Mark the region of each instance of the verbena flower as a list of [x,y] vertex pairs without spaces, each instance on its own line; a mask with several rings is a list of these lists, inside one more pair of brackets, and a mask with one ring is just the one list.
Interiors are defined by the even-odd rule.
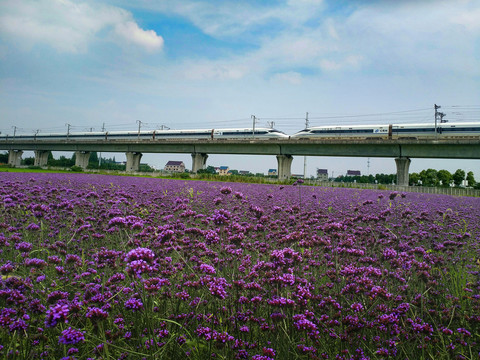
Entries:
[[139,310],[143,309],[143,303],[138,299],[133,297],[129,299],[124,303],[125,308],[133,310]]
[[15,246],[16,249],[21,251],[22,252],[30,252],[33,247],[33,245],[31,243],[27,242],[19,242],[21,243],[17,243]]
[[85,316],[93,320],[102,320],[107,318],[108,316],[108,312],[103,310],[103,309],[96,307],[89,307],[87,310],[86,314]]
[[200,266],[200,270],[204,273],[211,274],[215,274],[216,272],[215,268],[213,266],[206,264],[201,264]]
[[72,344],[76,344],[85,341],[85,337],[83,332],[79,330],[77,330],[71,327],[67,329],[62,331],[61,335],[59,337],[59,341],[58,339],[59,344],[66,344],[64,345]]
[[67,317],[69,312],[69,308],[68,305],[62,304],[64,305],[58,304],[55,305],[51,307],[50,307],[46,314],[45,325],[48,327],[54,327],[56,326],[58,322],[68,322]]
[[142,260],[150,264],[154,259],[155,255],[153,251],[147,248],[139,247],[137,248],[132,250],[128,252],[125,259],[127,262],[131,262],[137,260]]

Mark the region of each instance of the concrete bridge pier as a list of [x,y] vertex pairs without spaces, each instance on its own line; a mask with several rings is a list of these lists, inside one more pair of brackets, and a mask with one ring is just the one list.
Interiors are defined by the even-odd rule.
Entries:
[[43,167],[47,165],[48,159],[49,151],[40,150],[36,150],[34,151],[35,155],[34,166],[36,166]]
[[281,180],[285,180],[290,178],[291,176],[291,166],[293,159],[294,158],[290,155],[277,155],[278,173],[278,179]]
[[129,172],[136,172],[140,170],[140,164],[141,158],[143,154],[139,152],[126,152],[126,156],[127,160],[126,165],[126,171]]
[[208,156],[207,154],[203,153],[193,153],[191,154],[192,158],[192,173],[197,173],[198,170],[205,169],[206,167],[206,163]]
[[88,165],[90,156],[90,152],[88,151],[75,151],[75,166],[81,167],[82,169],[86,169]]
[[14,166],[20,166],[21,164],[21,160],[23,152],[22,150],[9,150],[8,163],[9,165]]
[[395,158],[397,173],[397,185],[406,186],[410,185],[409,184],[409,167],[411,162],[410,158],[405,158],[401,157],[399,158]]

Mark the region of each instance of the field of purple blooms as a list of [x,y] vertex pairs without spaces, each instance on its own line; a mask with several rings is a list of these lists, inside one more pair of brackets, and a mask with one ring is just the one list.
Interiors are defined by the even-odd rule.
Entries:
[[0,173],[0,358],[13,359],[208,359],[479,359],[480,346],[480,199],[369,190],[169,180],[78,174],[38,174]]

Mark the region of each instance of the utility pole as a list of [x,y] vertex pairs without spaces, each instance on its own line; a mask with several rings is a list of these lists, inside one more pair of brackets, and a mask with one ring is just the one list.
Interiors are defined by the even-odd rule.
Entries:
[[[306,179],[307,165],[307,158],[308,157],[304,156],[304,179]],[[309,127],[308,112],[306,112],[305,125],[305,129],[307,129]]]
[[140,139],[140,133],[142,121],[138,120],[135,121],[138,123],[138,139]]
[[37,135],[40,131],[40,129],[36,129],[38,130],[35,130],[34,136],[34,140],[36,140],[36,137]]
[[251,115],[251,116],[253,123],[253,129],[252,136],[254,139],[255,135],[255,127],[257,120],[256,116],[255,115]]
[[[101,152],[99,152],[99,168],[101,165],[101,161],[102,157],[101,156]],[[103,122],[102,127],[102,132],[105,132],[105,122]]]
[[370,173],[370,158],[367,158],[367,174],[369,177]]
[[65,124],[67,127],[67,141],[69,138],[71,124],[67,123]]
[[166,130],[164,129],[169,130],[171,129],[167,126],[165,125],[164,125],[160,125],[160,130]]
[[13,130],[14,128],[14,133],[13,137],[15,138],[16,134],[17,126],[12,126]]
[[434,104],[435,116],[435,136],[436,138],[438,133],[437,130],[437,122],[438,118],[440,119],[440,123],[444,123],[448,121],[447,120],[443,120],[443,116],[444,118],[446,115],[445,113],[436,111],[441,107],[441,106]]

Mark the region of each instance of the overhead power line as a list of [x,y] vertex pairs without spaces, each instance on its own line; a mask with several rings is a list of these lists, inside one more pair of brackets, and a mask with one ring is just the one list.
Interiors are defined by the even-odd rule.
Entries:
[[[399,114],[406,113],[422,111],[431,110],[430,108],[424,108],[420,109],[414,109],[401,111],[389,112],[380,113],[360,114],[333,115],[325,116],[310,116],[309,119],[326,119],[349,118],[360,117],[375,116],[379,116]],[[304,120],[304,117],[264,117],[260,116],[259,118],[267,120]]]
[[[422,124],[432,123],[434,118],[432,107],[387,112],[371,113],[332,113],[316,114],[309,111],[308,118],[311,126],[323,126],[333,125],[344,126],[356,124],[396,124],[415,123]],[[175,129],[214,128],[229,128],[233,127],[250,128],[252,124],[250,116],[244,118],[228,119],[196,120],[192,118],[181,120],[177,118],[163,118],[155,122],[141,122],[141,130],[155,130],[168,127]],[[285,114],[276,116],[256,116],[256,120],[259,127],[270,127],[273,122],[277,129],[287,132],[298,131],[305,126],[305,118],[304,114],[297,116],[290,116]],[[441,105],[445,113],[444,120],[451,122],[475,122],[480,121],[480,105]],[[70,124],[68,128],[64,125],[46,127],[41,129],[20,127],[16,126],[0,128],[1,134],[38,133],[63,133],[85,131],[85,126],[100,129],[99,124],[84,124],[80,125]],[[139,123],[133,120],[129,122],[109,124],[107,121],[102,128],[103,131],[138,131]]]

